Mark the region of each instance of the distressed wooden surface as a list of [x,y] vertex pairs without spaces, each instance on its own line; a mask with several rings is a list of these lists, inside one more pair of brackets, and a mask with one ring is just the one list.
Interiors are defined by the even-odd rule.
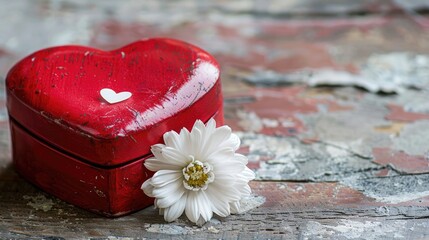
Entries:
[[[120,4],[115,1],[92,2],[67,0],[57,1],[2,1],[0,12],[4,23],[0,24],[0,192],[0,239],[152,239],[327,239],[429,239],[429,103],[429,29],[428,2],[419,0],[365,1],[278,1],[182,1],[168,2],[130,0]],[[183,218],[167,225],[152,207],[121,218],[107,219],[76,208],[42,192],[25,181],[15,173],[11,165],[10,143],[3,81],[8,69],[19,59],[40,48],[63,44],[81,44],[104,49],[113,49],[142,38],[155,36],[175,37],[195,44],[215,55],[222,66],[222,81],[225,98],[225,120],[242,138],[241,152],[249,157],[249,165],[258,175],[251,185],[255,195],[244,202],[248,212],[224,218],[216,217],[202,227],[195,227]]]

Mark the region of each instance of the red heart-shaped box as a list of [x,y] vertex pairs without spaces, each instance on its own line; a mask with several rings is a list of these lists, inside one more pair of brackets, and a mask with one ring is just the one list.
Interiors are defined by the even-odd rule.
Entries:
[[[219,124],[223,124],[222,100],[219,65],[211,55],[197,47],[177,40],[160,38],[139,41],[119,49],[108,52],[81,46],[64,46],[45,49],[32,54],[19,62],[9,72],[6,80],[7,90],[7,103],[10,119],[13,153],[13,160],[16,170],[25,178],[36,185],[59,198],[88,210],[108,216],[120,216],[143,208],[153,203],[140,188],[142,183],[153,174],[143,167],[144,160],[151,156],[150,149],[151,145],[162,142],[162,135],[169,130],[179,131],[183,127],[190,129],[198,118],[205,122],[214,117]],[[110,104],[99,94],[102,88],[108,88],[118,93],[126,91],[132,94],[130,98],[114,104]]]

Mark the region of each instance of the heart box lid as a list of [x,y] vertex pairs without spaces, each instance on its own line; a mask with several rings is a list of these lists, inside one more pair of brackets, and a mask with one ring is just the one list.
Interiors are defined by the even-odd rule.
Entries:
[[[25,129],[33,136],[76,158],[97,166],[114,167],[138,159],[149,154],[151,145],[162,142],[162,135],[169,130],[179,131],[182,127],[191,128],[197,118],[206,121],[218,112],[222,112],[222,101],[219,65],[211,55],[199,48],[184,42],[171,39],[158,38],[138,41],[116,50],[106,51],[80,46],[61,46],[41,50],[30,55],[19,62],[10,70],[6,78],[7,92],[7,103],[10,119]],[[99,91],[106,89],[103,96]],[[107,101],[120,101],[113,104]]]

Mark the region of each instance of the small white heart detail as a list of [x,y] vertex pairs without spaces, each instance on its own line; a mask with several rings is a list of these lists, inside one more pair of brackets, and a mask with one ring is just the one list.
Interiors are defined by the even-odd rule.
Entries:
[[117,93],[113,90],[108,88],[104,88],[100,90],[100,93],[103,99],[107,101],[108,103],[112,104],[120,102],[126,100],[132,96],[132,93],[130,92],[125,91],[123,92]]

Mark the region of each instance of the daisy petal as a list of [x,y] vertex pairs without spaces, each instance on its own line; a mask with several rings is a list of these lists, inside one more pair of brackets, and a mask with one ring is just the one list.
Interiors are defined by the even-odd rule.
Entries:
[[222,217],[226,217],[226,216],[230,215],[230,210],[229,205],[227,201],[223,201],[219,198],[222,198],[222,196],[218,196],[222,194],[221,193],[217,193],[212,191],[210,191],[210,187],[206,192],[207,196],[210,200],[211,204],[211,208],[213,212]]
[[166,147],[162,149],[162,155],[166,161],[166,162],[183,167],[187,162],[187,156],[186,156],[178,150],[174,148],[168,147]]
[[196,128],[197,129],[201,132],[203,133],[205,131],[206,127],[202,121],[200,120],[196,120],[196,121],[193,126],[191,133],[192,135],[192,130],[193,132]]
[[239,213],[240,207],[240,202],[238,201],[234,202],[229,203],[232,215],[233,214]]
[[216,127],[216,121],[212,118],[207,122],[205,130],[206,136],[209,136],[215,131]]
[[207,136],[206,135],[207,141],[204,147],[205,148],[203,154],[202,158],[205,158],[213,154],[213,152],[217,151],[222,143],[227,140],[230,136],[231,134],[231,130],[230,128],[226,126],[222,126],[222,127],[215,129],[211,135]]
[[177,201],[181,199],[185,192],[184,188],[179,188],[169,194],[167,197],[159,198],[157,203],[159,208],[166,208],[170,207],[176,203]]
[[144,161],[144,166],[149,170],[155,172],[161,170],[180,170],[184,167],[181,165],[172,163],[157,159],[158,158],[149,158]]
[[147,179],[142,185],[141,188],[147,196],[152,197],[154,197],[153,192],[154,187],[153,186],[151,183],[151,179]]
[[185,128],[182,128],[180,132],[179,136],[182,142],[187,144],[183,144],[182,149],[184,155],[191,155],[191,147],[189,143],[190,143],[190,135],[189,131]]
[[238,192],[240,192],[241,197],[245,197],[250,195],[251,193],[251,189],[249,185],[248,185],[247,182],[243,183],[235,184],[234,187]]
[[255,179],[255,174],[252,170],[247,167],[245,167],[245,168],[242,173],[241,173],[244,178],[249,181]]
[[172,182],[176,181],[181,178],[183,176],[181,172],[176,170],[159,170],[153,175],[151,183],[154,187],[162,187]]
[[236,134],[231,133],[230,137],[228,139],[224,141],[220,144],[219,145],[220,149],[222,147],[232,147],[235,152],[239,147],[241,143],[240,139],[239,138]]
[[201,191],[200,193],[199,191],[198,203],[201,215],[205,221],[205,222],[209,221],[212,217],[213,213],[211,208],[210,206],[210,202],[206,195],[207,194],[203,191]]
[[188,196],[185,209],[185,213],[188,218],[190,221],[195,223],[198,221],[200,214],[198,204],[197,196],[198,196],[196,192],[190,191],[188,194]]
[[242,196],[250,196],[250,195],[252,192],[250,186],[247,184],[245,185],[241,188]]
[[165,161],[164,157],[162,155],[162,149],[166,146],[162,144],[156,144],[151,147],[151,151],[154,155],[155,158],[162,161]]
[[234,154],[234,159],[240,161],[243,165],[247,165],[248,161],[248,158],[245,156],[241,154],[236,154],[238,153]]
[[183,184],[183,183],[179,181],[174,181],[176,182],[171,182],[171,183],[159,188],[154,188],[152,192],[155,198],[166,198],[174,194],[178,194],[181,192],[179,191],[184,191]]
[[146,168],[155,172],[152,177],[144,182],[141,187],[148,196],[155,198],[154,204],[167,222],[174,221],[184,213],[190,221],[199,224],[209,221],[215,213],[224,218],[233,212],[239,212],[241,199],[251,194],[249,182],[255,178],[254,172],[247,168],[248,159],[243,155],[235,153],[241,143],[239,137],[231,132],[231,128],[227,126],[216,127],[215,119],[210,119],[205,125],[200,119],[195,122],[191,131],[185,128],[178,133],[171,131],[164,134],[164,144],[156,144],[150,149],[155,157],[144,160]]
[[[230,159],[227,161],[221,160],[217,158],[215,160],[211,160],[210,164],[211,163],[213,167],[214,171],[216,175],[232,175],[236,176],[244,170],[245,166],[242,162],[239,161],[234,159]],[[224,167],[227,166],[229,167]]]
[[234,151],[231,149],[233,148],[222,148],[213,152],[206,158],[207,162],[212,163],[210,164],[220,163],[224,165],[224,166],[228,166],[230,161],[234,156]]
[[187,144],[181,141],[179,134],[178,135],[175,131],[171,131],[166,133],[165,133],[163,137],[164,141],[166,146],[174,148],[179,150],[183,150],[182,149],[183,144]]
[[191,155],[193,155],[196,159],[200,159],[202,158],[201,153],[202,149],[200,148],[202,147],[204,143],[203,144],[202,132],[198,129],[194,128],[190,134],[191,140],[190,144],[191,146]]
[[228,202],[235,201],[237,201],[241,199],[241,197],[238,190],[234,188],[230,183],[228,186],[228,184],[217,179],[218,180],[210,184],[210,187],[206,190],[210,190],[208,191],[213,194],[214,193],[219,195],[218,198],[221,197],[223,201],[224,200]]
[[144,164],[146,168],[152,171],[157,171],[163,169],[167,169],[176,170],[180,168],[182,168],[182,164],[174,163],[176,162],[171,162],[171,163],[165,159],[162,153],[165,146],[161,144],[156,144],[151,147],[151,150],[154,155],[154,157],[152,158],[146,159]]
[[183,213],[186,205],[187,200],[187,196],[186,194],[181,197],[181,198],[168,208],[165,209],[164,213],[164,218],[167,222],[171,222],[175,220],[180,217]]

